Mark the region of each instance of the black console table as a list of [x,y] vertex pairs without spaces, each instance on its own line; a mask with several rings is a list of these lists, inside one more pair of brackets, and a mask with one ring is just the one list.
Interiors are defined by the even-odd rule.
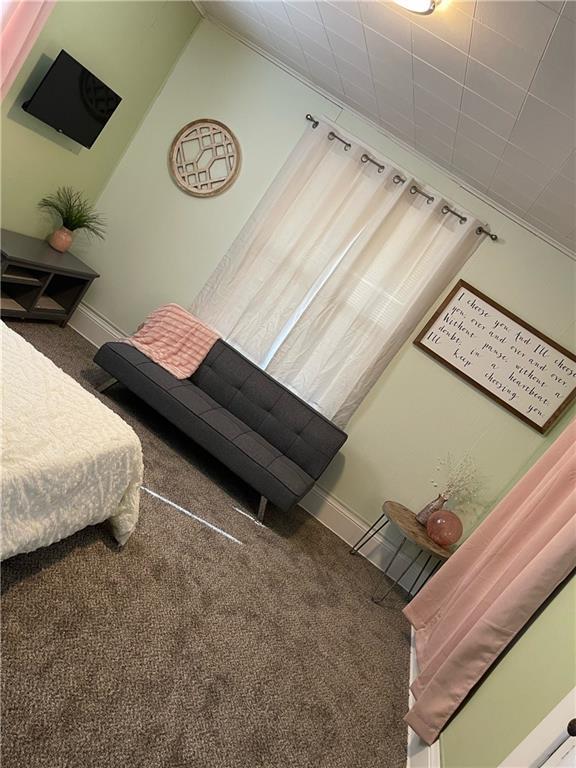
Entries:
[[99,275],[70,252],[61,253],[55,250],[44,240],[1,229],[1,291],[0,314],[4,317],[55,321],[62,326],[66,324],[92,282]]

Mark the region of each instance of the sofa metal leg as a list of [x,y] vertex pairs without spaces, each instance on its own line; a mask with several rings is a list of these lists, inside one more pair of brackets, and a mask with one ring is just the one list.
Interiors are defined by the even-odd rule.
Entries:
[[266,509],[268,501],[268,499],[263,496],[261,496],[258,509],[257,517],[258,521],[262,523],[264,519]]
[[101,393],[102,393],[118,381],[115,377],[108,377],[110,378],[106,379],[103,383],[96,387],[96,390]]

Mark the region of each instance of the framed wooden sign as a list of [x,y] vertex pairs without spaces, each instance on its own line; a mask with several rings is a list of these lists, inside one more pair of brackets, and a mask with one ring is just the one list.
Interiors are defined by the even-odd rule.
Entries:
[[414,341],[419,348],[450,369],[541,433],[548,431],[576,396],[576,356],[464,281],[460,280]]

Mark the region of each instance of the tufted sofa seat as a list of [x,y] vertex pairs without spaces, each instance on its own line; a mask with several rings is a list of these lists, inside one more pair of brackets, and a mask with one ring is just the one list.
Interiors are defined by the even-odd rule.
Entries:
[[347,438],[345,433],[225,342],[218,340],[193,376],[186,380],[179,380],[130,345],[120,342],[105,343],[95,354],[95,362],[258,491],[262,497],[286,512],[310,490]]

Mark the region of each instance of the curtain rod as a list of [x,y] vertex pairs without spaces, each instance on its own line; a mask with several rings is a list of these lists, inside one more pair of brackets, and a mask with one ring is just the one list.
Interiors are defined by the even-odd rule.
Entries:
[[352,146],[351,143],[343,139],[334,132],[331,130],[328,134],[328,140],[332,141],[335,139],[337,140],[344,145],[344,150],[346,151],[350,150],[351,146]]
[[[370,163],[376,166],[379,174],[385,170],[385,165],[380,163],[365,152],[360,157],[361,163]],[[468,219],[445,203],[440,212],[445,215],[450,214],[455,216],[459,220],[460,224],[464,224]],[[427,204],[431,204],[435,200],[434,196],[428,194],[415,185],[412,185],[409,190],[410,194],[414,195],[418,194],[426,198]],[[337,135],[332,129],[328,134],[328,138],[331,142],[335,139],[343,144],[345,151],[351,150],[352,145],[350,142]],[[476,228],[475,233],[477,235],[485,234],[494,242],[498,240],[498,236],[485,227],[481,225]],[[305,119],[312,124],[312,128],[315,129],[319,126],[320,121],[310,113],[305,115]],[[406,179],[396,173],[392,180],[394,184],[405,183]]]

